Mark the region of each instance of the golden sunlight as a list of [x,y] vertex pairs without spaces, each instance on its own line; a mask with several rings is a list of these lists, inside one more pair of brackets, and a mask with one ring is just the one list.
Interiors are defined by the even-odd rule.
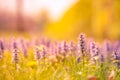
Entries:
[[[59,18],[63,16],[63,15],[67,10],[67,9],[71,8],[69,7],[71,6],[77,2],[77,0],[23,0],[23,8],[24,14],[31,16],[35,16],[39,14],[43,9],[46,9],[49,13],[49,17],[50,15],[51,19],[56,20],[61,19]],[[16,1],[18,0],[0,0],[0,3],[1,9],[4,9],[8,11],[9,10],[13,12],[15,11],[16,7]]]

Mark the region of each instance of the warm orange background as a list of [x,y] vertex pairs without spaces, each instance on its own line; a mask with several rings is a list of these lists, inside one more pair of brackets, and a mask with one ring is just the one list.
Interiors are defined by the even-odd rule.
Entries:
[[[120,5],[119,7],[120,1],[118,0],[52,0],[33,0],[0,0],[0,29],[1,33],[7,34],[8,33],[11,31],[12,32],[18,32],[23,33],[23,31],[26,35],[26,32],[41,34],[48,36],[52,38],[59,39],[70,39],[75,40],[79,33],[83,32],[87,34],[89,36],[95,37],[97,39],[101,39],[105,38],[112,39],[119,39],[120,37],[120,23],[119,25],[120,19]],[[42,3],[42,6],[39,5]]]

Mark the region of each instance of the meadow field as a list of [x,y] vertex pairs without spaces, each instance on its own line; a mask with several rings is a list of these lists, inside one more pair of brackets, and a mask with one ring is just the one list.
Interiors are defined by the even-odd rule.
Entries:
[[0,80],[120,80],[120,0],[0,0]]
[[120,46],[120,42],[119,41],[115,41],[105,40],[103,42],[99,43],[96,42],[92,39],[86,38],[86,34],[81,33],[78,38],[77,42],[71,41],[52,41],[49,39],[44,37],[40,38],[27,39],[23,37],[16,37],[18,38],[12,37],[6,38],[2,37],[0,40],[0,80],[119,80],[120,78],[120,54],[119,50]]

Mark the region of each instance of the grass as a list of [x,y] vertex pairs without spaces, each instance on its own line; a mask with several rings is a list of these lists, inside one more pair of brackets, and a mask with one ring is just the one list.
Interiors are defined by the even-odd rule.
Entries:
[[76,58],[72,55],[68,57],[67,57],[63,60],[58,60],[56,63],[54,60],[52,61],[47,60],[47,57],[45,63],[41,58],[40,63],[40,64],[37,63],[34,58],[33,51],[31,50],[29,50],[29,56],[25,58],[23,57],[21,53],[19,53],[19,63],[15,65],[11,60],[12,58],[11,52],[5,51],[4,56],[5,57],[1,59],[0,64],[0,80],[88,80],[88,76],[90,76],[91,75],[96,77],[100,79],[98,80],[108,80],[108,77],[113,69],[115,72],[115,80],[119,80],[120,78],[120,70],[116,68],[113,64],[108,64],[107,62],[95,64],[91,64],[91,62],[87,60],[89,59],[84,59],[84,65],[83,67],[83,62],[81,59],[79,63],[76,63]]

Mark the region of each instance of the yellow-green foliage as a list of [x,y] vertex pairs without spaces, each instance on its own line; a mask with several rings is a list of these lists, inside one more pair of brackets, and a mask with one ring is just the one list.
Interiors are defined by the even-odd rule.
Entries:
[[68,57],[65,57],[67,58],[63,60],[65,61],[53,62],[55,61],[51,62],[52,58],[56,58],[52,56],[46,59],[51,59],[44,62],[44,60],[41,60],[39,64],[35,61],[33,53],[33,52],[30,48],[29,52],[28,57],[24,58],[20,52],[19,55],[19,60],[20,60],[18,64],[16,64],[12,63],[11,59],[12,57],[11,52],[5,51],[4,56],[4,58],[0,60],[0,80],[88,80],[88,76],[92,75],[101,80],[107,80],[109,75],[111,71],[112,70],[116,70],[116,78],[114,74],[115,79],[118,80],[120,79],[119,75],[120,73],[120,71],[115,68],[111,65],[105,63],[93,64],[86,59],[88,58],[85,58],[84,65],[83,64],[82,59],[81,62],[76,64],[76,59],[72,55]]

